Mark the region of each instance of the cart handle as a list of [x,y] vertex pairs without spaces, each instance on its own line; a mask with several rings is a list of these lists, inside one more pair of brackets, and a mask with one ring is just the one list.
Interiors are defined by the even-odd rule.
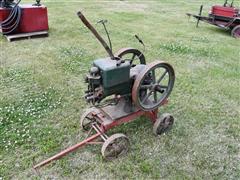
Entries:
[[79,11],[77,14],[78,16],[86,27],[90,30],[99,41],[107,52],[109,54],[110,58],[114,60],[115,59],[112,51],[109,47],[105,41],[99,34],[96,30],[85,17],[82,13],[82,12]]
[[49,158],[48,159],[41,162],[33,167],[35,170],[50,163],[51,162],[60,158],[81,147],[92,141],[100,136],[102,132],[97,132],[97,133],[88,138],[81,142],[64,150],[57,154]]

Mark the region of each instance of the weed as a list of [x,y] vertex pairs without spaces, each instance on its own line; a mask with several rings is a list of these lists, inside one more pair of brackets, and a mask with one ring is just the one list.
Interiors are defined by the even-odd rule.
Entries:
[[217,54],[214,50],[208,47],[203,48],[199,48],[191,46],[188,45],[182,42],[172,42],[168,43],[162,44],[160,46],[161,49],[168,51],[172,53],[186,55],[193,55],[193,54],[201,56],[211,57],[215,57]]
[[86,66],[88,62],[88,61],[92,61],[93,57],[92,59],[90,55],[89,57],[89,53],[87,53],[85,49],[82,49],[74,47],[63,47],[61,48],[60,49],[60,58],[62,65],[63,69],[67,72],[76,73],[83,73],[87,71],[87,67]]
[[25,94],[20,101],[14,102],[10,104],[6,102],[0,104],[0,132],[1,130],[0,139],[0,144],[1,150],[13,150],[18,147],[26,143],[32,142],[33,128],[33,123],[38,120],[44,117],[48,113],[59,107],[61,104],[61,98],[58,98],[58,94],[56,92],[53,88],[49,88],[43,92],[29,92]]

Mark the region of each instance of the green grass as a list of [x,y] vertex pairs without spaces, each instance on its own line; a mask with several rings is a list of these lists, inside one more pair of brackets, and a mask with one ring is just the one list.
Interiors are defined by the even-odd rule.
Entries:
[[[44,1],[49,11],[50,37],[40,39],[33,39],[8,43],[4,37],[0,37],[1,51],[0,58],[0,179],[50,179],[54,178],[63,179],[206,179],[238,179],[240,175],[240,76],[240,41],[232,38],[229,33],[209,25],[200,23],[200,28],[195,28],[195,20],[186,18],[185,12],[197,13],[200,5],[205,4],[204,14],[216,1],[164,0],[154,1],[86,1],[74,2]],[[160,112],[171,112],[175,118],[175,126],[169,133],[160,137],[155,137],[152,132],[152,125],[146,118],[141,118],[131,123],[123,125],[112,130],[109,134],[118,132],[125,133],[131,140],[131,149],[127,156],[108,163],[102,159],[99,146],[88,146],[73,153],[43,168],[37,173],[31,168],[34,164],[83,139],[86,135],[80,131],[79,118],[84,109],[88,107],[83,98],[85,88],[84,78],[93,60],[100,57],[105,57],[106,53],[89,31],[85,28],[76,15],[77,10],[82,10],[88,19],[95,24],[100,18],[109,20],[108,26],[113,42],[115,51],[123,47],[131,47],[142,48],[134,38],[134,34],[138,34],[144,40],[146,47],[145,55],[148,63],[157,59],[165,60],[174,66],[176,73],[176,83],[168,105],[162,108]],[[97,29],[102,33],[104,32],[101,26],[97,24]],[[221,5],[223,0],[217,0]],[[239,7],[240,2],[236,1]]]

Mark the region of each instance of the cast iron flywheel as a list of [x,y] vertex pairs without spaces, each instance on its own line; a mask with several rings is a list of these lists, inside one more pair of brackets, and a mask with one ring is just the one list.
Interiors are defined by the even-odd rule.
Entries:
[[132,90],[132,99],[136,106],[145,111],[149,111],[153,110],[157,108],[168,98],[172,91],[174,85],[175,79],[175,75],[173,67],[169,64],[165,62],[161,61],[154,61],[146,66],[144,70],[136,77]]
[[115,52],[115,57],[118,57],[126,61],[129,61],[132,67],[136,66],[138,64],[146,64],[146,62],[145,57],[142,52],[137,49],[133,48],[124,48],[120,49],[116,54]]

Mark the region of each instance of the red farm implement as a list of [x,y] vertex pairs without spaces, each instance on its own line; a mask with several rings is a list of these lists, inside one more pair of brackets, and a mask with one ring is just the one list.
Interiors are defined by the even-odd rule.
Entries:
[[239,8],[233,6],[234,1],[232,1],[230,5],[228,2],[228,0],[226,0],[224,4],[225,5],[214,5],[209,13],[208,17],[202,16],[203,4],[200,8],[199,14],[197,15],[192,14],[188,13],[186,14],[190,17],[192,16],[197,19],[197,28],[198,26],[200,21],[202,21],[216,26],[223,29],[232,31],[231,32],[231,35],[236,38],[240,38],[240,12]]

